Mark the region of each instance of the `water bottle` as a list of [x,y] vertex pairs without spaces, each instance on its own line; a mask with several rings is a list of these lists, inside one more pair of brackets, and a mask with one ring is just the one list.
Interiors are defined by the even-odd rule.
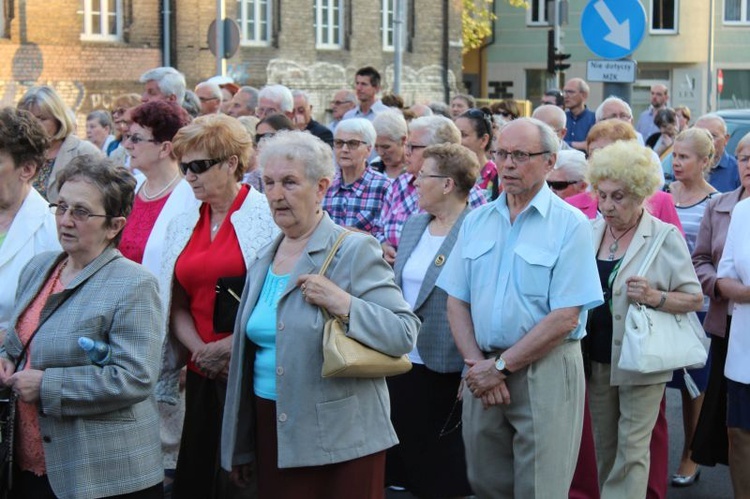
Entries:
[[77,340],[79,345],[87,354],[92,363],[101,367],[105,366],[109,363],[111,358],[110,347],[107,343],[99,340],[93,340],[87,337],[81,337]]

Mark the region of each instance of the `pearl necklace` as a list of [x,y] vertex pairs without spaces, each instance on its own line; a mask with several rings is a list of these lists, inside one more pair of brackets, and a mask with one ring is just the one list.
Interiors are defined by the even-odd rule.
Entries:
[[173,179],[163,188],[160,191],[153,195],[149,195],[146,191],[146,186],[148,183],[148,178],[144,183],[141,189],[141,193],[145,199],[150,201],[155,199],[159,197],[165,193],[175,182],[179,177],[179,172],[177,172]]

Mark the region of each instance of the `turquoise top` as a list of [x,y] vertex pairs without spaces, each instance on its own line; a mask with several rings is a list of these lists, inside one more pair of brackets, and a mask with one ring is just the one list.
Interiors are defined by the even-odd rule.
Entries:
[[269,400],[276,400],[276,317],[278,302],[290,279],[290,274],[280,275],[273,274],[271,266],[269,268],[260,295],[246,326],[246,335],[257,347],[254,361],[253,388],[256,396]]

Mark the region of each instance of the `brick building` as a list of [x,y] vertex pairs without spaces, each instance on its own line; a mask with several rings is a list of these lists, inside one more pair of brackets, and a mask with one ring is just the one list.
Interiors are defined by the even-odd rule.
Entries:
[[[216,15],[216,2],[202,0],[58,0],[53,3],[42,0],[0,0],[0,105],[14,105],[30,85],[48,84],[56,88],[81,120],[92,109],[107,107],[113,97],[124,92],[141,92],[138,76],[148,69],[162,65],[165,60],[185,74],[190,87],[216,73],[216,62],[208,47],[207,30]],[[391,88],[393,71],[393,0],[225,0],[226,17],[237,20],[241,30],[241,45],[235,55],[227,61],[227,74],[241,84],[261,86],[268,82],[279,83],[310,92],[319,118],[336,88],[352,86],[354,72],[360,66],[373,65],[384,75],[384,90]],[[444,99],[446,93],[454,91],[461,69],[461,1],[407,0],[406,37],[401,92],[407,102]]]

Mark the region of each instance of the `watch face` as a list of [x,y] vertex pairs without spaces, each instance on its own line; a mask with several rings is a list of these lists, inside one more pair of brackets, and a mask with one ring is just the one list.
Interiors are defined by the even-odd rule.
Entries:
[[495,366],[498,371],[501,371],[505,369],[506,367],[505,362],[502,358],[498,358],[495,363]]

